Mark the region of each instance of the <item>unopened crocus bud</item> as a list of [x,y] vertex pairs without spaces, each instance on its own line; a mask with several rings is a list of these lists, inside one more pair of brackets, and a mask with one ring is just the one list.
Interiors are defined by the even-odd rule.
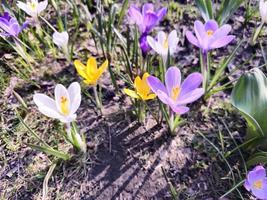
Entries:
[[60,49],[61,47],[64,53],[65,53],[67,57],[69,56],[68,47],[69,36],[67,32],[66,31],[62,32],[58,32],[56,30],[53,34],[53,41]]

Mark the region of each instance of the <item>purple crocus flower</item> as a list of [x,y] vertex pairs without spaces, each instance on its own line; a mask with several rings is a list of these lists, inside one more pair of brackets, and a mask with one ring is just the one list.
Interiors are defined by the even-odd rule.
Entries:
[[24,23],[21,28],[16,18],[9,16],[11,15],[7,12],[5,12],[4,15],[0,15],[0,36],[9,37],[9,36],[13,37],[17,37],[20,32],[25,28],[26,28],[27,24],[28,23]]
[[236,37],[232,35],[228,35],[231,30],[232,29],[230,25],[226,24],[220,27],[220,28],[215,20],[211,20],[207,21],[204,25],[201,21],[196,20],[198,21],[195,21],[194,26],[195,35],[193,35],[193,33],[189,31],[186,32],[186,36],[189,41],[194,45],[202,49],[203,53],[206,53],[211,50],[214,49],[223,47],[230,43],[230,42]]
[[165,75],[165,82],[166,88],[164,85],[159,79],[153,76],[149,76],[147,79],[148,84],[153,92],[154,92],[163,103],[169,105],[174,112],[179,114],[183,114],[189,111],[189,108],[185,105],[195,101],[201,97],[204,93],[203,89],[199,87],[202,81],[202,75],[196,72],[191,74],[181,83],[181,74],[180,70],[176,67],[170,67],[167,71]]
[[266,171],[264,167],[259,165],[260,166],[257,166],[251,171],[247,174],[247,177],[244,184],[244,187],[253,194],[253,195],[259,199],[263,200],[267,200],[267,182]]
[[151,49],[149,45],[148,46],[147,37],[148,35],[157,24],[163,19],[167,12],[167,8],[162,8],[156,11],[154,9],[154,5],[151,3],[147,3],[143,5],[142,10],[135,6],[136,5],[131,5],[128,11],[129,19],[131,22],[137,25],[140,33],[141,33],[141,37],[139,39],[139,43],[142,51],[142,55],[145,56]]
[[150,3],[143,4],[142,11],[137,7],[135,5],[131,5],[128,11],[129,16],[130,20],[131,21],[135,24],[137,24],[140,32],[141,34],[146,33],[150,33],[153,28],[161,21],[166,14],[167,12],[167,8],[162,8],[156,11],[154,9],[154,5]]

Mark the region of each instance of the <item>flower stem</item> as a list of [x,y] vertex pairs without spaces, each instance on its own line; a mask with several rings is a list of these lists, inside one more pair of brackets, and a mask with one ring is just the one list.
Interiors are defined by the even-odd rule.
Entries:
[[206,94],[208,86],[210,75],[210,71],[209,60],[208,56],[209,57],[207,52],[202,52],[201,55],[201,67],[203,78],[203,87],[205,91]]
[[170,108],[169,115],[169,127],[171,135],[175,135],[175,130],[174,117],[174,113]]
[[141,123],[145,121],[145,110],[146,110],[143,102],[141,101],[139,101],[138,104],[138,119],[139,123]]
[[93,86],[93,89],[96,103],[97,107],[100,111],[102,114],[102,103],[100,99],[99,98],[97,90],[97,85]]

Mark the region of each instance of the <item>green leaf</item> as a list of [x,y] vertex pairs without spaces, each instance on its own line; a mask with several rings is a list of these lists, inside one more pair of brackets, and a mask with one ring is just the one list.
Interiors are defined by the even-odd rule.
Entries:
[[256,68],[246,74],[242,75],[236,84],[232,92],[231,101],[232,105],[236,107],[240,112],[246,120],[248,125],[247,130],[247,139],[258,137],[267,137],[267,120],[266,116],[267,110],[267,81],[266,77],[260,69]]
[[221,25],[227,22],[228,20],[234,13],[244,1],[245,0],[224,0],[222,4],[221,5],[218,16],[217,17],[217,22]]
[[248,167],[260,164],[266,164],[267,162],[267,152],[260,152],[256,153],[248,159],[247,165]]
[[63,152],[56,150],[52,148],[46,147],[41,146],[32,144],[27,144],[27,145],[36,150],[43,152],[47,154],[52,155],[58,158],[65,160],[65,161],[70,159],[70,156],[67,154]]
[[233,59],[234,58],[237,51],[241,45],[242,43],[243,45],[244,40],[241,40],[236,47],[229,56],[228,58],[224,59],[222,63],[217,69],[214,76],[213,77],[210,84],[209,83],[208,91],[210,91],[214,86],[218,84],[218,82],[220,79],[225,70],[225,69]]
[[208,21],[209,19],[213,19],[213,14],[212,1],[210,0],[195,0],[195,2],[201,14],[205,21]]

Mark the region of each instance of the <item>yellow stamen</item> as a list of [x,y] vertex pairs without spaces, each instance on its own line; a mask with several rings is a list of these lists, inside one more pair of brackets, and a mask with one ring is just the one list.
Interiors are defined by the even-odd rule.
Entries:
[[179,89],[181,88],[177,86],[177,87],[172,88],[171,97],[175,102],[176,100],[180,94],[181,89]]
[[27,3],[28,5],[32,10],[36,10],[37,6],[38,5],[34,2],[29,2]]
[[262,189],[263,188],[263,184],[262,180],[257,180],[259,181],[255,181],[253,185],[254,188],[257,189]]
[[61,96],[60,101],[60,107],[62,114],[66,116],[67,115],[69,114],[69,103],[68,99],[64,96]]
[[164,39],[163,47],[166,49],[168,49],[168,45],[169,47],[168,42],[168,37],[166,37],[165,41]]
[[215,31],[209,30],[206,32],[208,36],[212,36],[214,32]]

